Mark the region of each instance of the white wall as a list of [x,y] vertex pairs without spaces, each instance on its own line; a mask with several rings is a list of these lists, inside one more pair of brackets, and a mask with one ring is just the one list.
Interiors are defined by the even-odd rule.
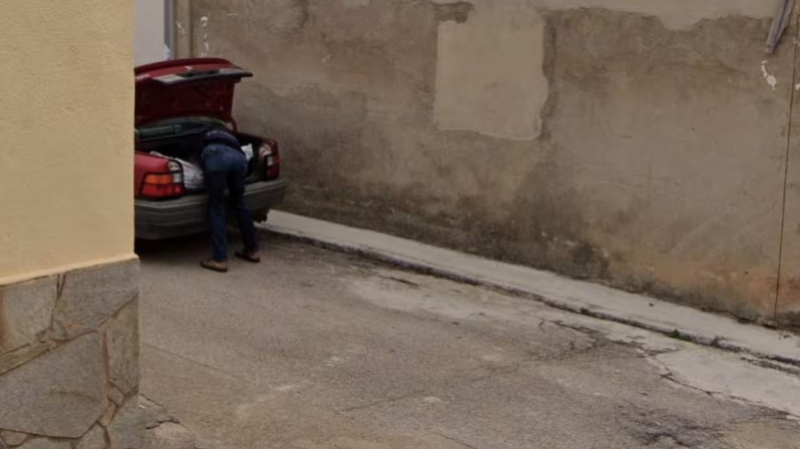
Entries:
[[165,42],[165,30],[164,21],[165,11],[164,0],[135,0],[135,48],[134,55],[136,65],[144,64],[164,60],[167,56]]

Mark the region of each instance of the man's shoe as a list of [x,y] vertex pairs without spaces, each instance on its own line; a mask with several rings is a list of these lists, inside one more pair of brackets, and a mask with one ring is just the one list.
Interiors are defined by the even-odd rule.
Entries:
[[215,259],[208,259],[200,262],[201,267],[215,272],[222,273],[227,273],[228,271],[227,263],[214,260]]
[[254,264],[260,263],[261,259],[257,251],[256,252],[238,251],[235,254],[236,257],[251,263],[256,263]]

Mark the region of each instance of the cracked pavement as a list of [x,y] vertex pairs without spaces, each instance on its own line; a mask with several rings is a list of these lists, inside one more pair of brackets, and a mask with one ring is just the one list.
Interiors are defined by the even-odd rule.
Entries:
[[559,311],[512,295],[423,275],[274,237],[265,244],[264,262],[258,266],[234,263],[226,276],[197,269],[206,247],[203,239],[189,239],[141,248],[143,282],[141,300],[142,392],[149,419],[148,447],[186,449],[249,448],[400,448],[496,448],[599,449],[603,448],[800,449],[800,378],[791,367],[782,367],[617,324]]

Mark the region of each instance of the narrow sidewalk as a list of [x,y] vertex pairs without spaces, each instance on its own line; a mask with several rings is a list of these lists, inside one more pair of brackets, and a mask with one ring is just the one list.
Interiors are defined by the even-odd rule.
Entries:
[[730,318],[705,312],[645,296],[612,289],[601,285],[566,278],[555,274],[526,267],[503,263],[371,231],[344,226],[278,211],[272,211],[268,222],[259,226],[267,231],[336,249],[355,253],[446,278],[488,286],[528,296],[556,308],[625,324],[734,352],[742,352],[768,360],[800,367],[800,338],[794,335],[753,325],[742,324]]

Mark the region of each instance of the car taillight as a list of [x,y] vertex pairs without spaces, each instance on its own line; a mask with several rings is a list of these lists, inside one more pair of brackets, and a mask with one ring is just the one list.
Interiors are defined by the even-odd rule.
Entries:
[[259,156],[262,162],[262,166],[264,167],[266,179],[269,180],[277,179],[280,175],[280,156],[277,143],[274,141],[268,141],[261,145],[259,152]]
[[160,199],[183,196],[185,194],[185,190],[183,182],[183,173],[181,165],[174,161],[169,161],[168,166],[168,171],[163,173],[150,173],[145,176],[142,183],[140,194],[144,197]]

